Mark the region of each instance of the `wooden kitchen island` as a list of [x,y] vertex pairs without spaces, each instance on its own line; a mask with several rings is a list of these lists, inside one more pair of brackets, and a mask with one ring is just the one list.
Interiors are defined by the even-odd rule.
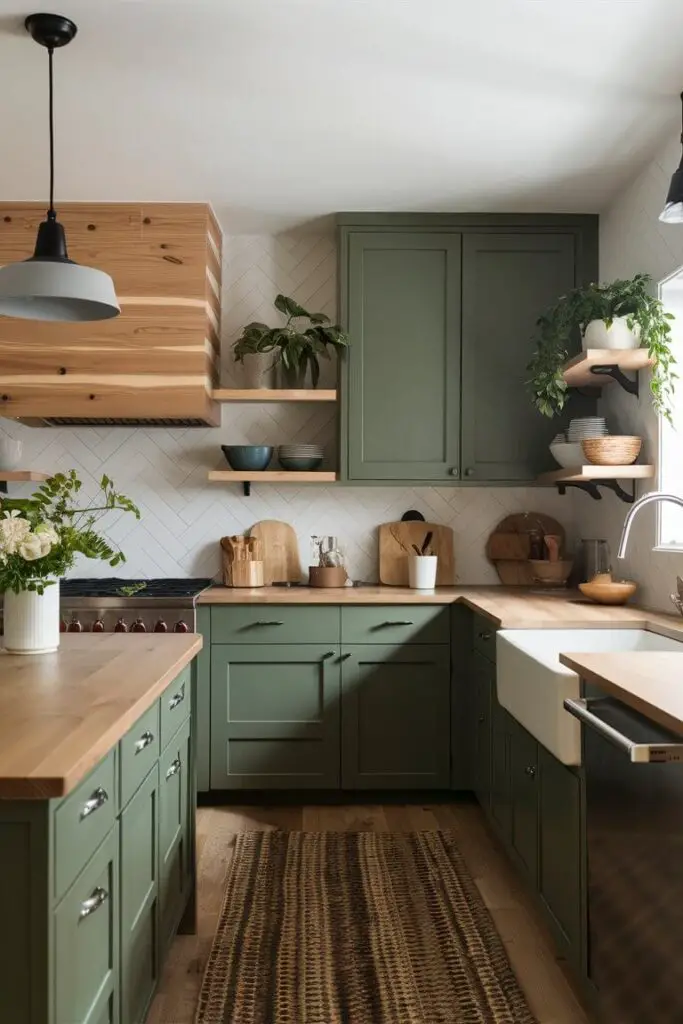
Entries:
[[195,881],[194,838],[195,798],[194,689],[193,659],[202,647],[202,637],[192,634],[66,634],[57,654],[25,657],[0,653],[0,1021],[23,1024],[137,1024],[145,1018],[167,950],[181,920],[192,928]]

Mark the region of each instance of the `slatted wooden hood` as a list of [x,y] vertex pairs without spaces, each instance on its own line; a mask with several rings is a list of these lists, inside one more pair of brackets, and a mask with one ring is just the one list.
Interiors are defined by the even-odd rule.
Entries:
[[[96,424],[219,425],[221,408],[212,400],[212,389],[218,381],[222,231],[207,204],[142,204],[66,203],[59,206],[58,215],[65,228],[69,254],[76,262],[106,271],[113,278],[122,314],[115,319],[88,323],[52,323],[0,317],[0,415],[37,425]],[[38,224],[44,218],[45,204],[0,204],[0,265],[24,259],[31,254]]]

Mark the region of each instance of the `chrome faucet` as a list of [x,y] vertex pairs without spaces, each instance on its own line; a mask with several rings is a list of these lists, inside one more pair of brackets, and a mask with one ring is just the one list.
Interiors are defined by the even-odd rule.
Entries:
[[623,525],[617,556],[618,560],[625,557],[630,532],[633,521],[641,509],[647,505],[653,503],[670,502],[683,508],[683,498],[676,495],[655,491],[647,494],[634,503],[628,512]]

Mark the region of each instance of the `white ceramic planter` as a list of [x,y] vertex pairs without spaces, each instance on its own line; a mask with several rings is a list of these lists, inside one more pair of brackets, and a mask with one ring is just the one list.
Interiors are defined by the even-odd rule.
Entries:
[[58,649],[60,640],[59,583],[55,583],[45,589],[42,595],[32,591],[23,591],[17,594],[8,590],[4,595],[4,629],[3,646],[9,653],[24,655],[53,653]]
[[434,555],[424,556],[410,555],[408,559],[408,564],[409,586],[414,589],[434,589],[436,584],[436,577],[438,556]]
[[640,347],[640,326],[636,324],[632,331],[628,326],[627,317],[615,317],[609,329],[604,320],[594,320],[588,323],[585,330],[582,343],[583,349],[632,349]]

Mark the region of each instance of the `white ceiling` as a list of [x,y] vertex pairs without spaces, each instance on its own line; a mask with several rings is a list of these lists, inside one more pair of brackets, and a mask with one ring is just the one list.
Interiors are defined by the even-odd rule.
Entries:
[[[56,55],[58,138],[58,198],[65,200],[211,200],[227,229],[249,231],[292,226],[340,210],[600,211],[669,132],[678,133],[678,95],[683,87],[683,2],[674,0],[62,0],[52,10],[73,17],[80,29],[74,43]],[[42,7],[33,0],[0,0],[0,197],[4,199],[42,199],[46,192],[46,55],[23,31],[23,16]]]

